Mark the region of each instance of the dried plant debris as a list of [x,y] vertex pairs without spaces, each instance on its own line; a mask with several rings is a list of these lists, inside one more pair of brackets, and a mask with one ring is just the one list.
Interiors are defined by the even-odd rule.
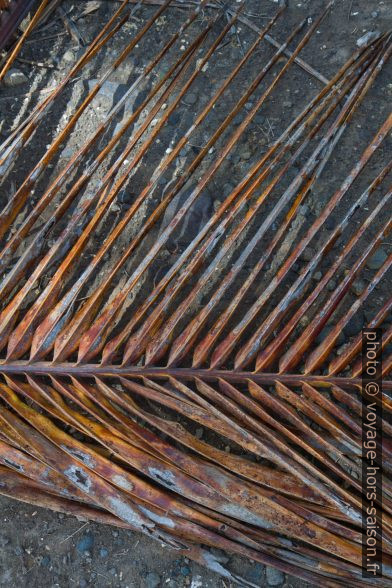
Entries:
[[[391,33],[370,35],[340,69],[321,81],[302,56],[330,9],[292,25],[285,20],[285,6],[266,2],[270,15],[256,32],[249,27],[246,45],[238,36],[238,26],[247,27],[247,3],[190,2],[176,9],[178,2],[127,3],[109,3],[111,14],[95,36],[78,33],[78,16],[101,18],[99,5],[54,13],[67,23],[75,48],[61,56],[62,63],[46,93],[21,98],[24,106],[3,132],[0,154],[1,195],[0,230],[0,493],[34,504],[139,531],[240,584],[255,585],[230,573],[208,548],[215,547],[266,564],[320,586],[390,586],[391,578],[390,390],[391,299],[387,281],[392,260],[388,242],[391,225],[390,146],[391,114],[376,128],[368,112],[392,49]],[[363,579],[361,551],[361,327],[383,327],[384,390],[383,578]],[[286,98],[284,86],[300,72],[315,83],[298,87],[294,103]],[[221,55],[230,54],[231,72],[221,76]],[[168,10],[178,11],[177,30],[166,24]],[[24,170],[24,180],[15,186],[13,170]],[[111,48],[114,41],[122,43],[121,51]],[[363,125],[372,133],[364,141]],[[280,39],[276,48],[267,39]]]

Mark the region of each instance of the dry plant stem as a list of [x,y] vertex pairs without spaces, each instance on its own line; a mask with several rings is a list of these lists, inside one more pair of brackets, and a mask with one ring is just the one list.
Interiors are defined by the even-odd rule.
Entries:
[[[328,83],[328,79],[299,57],[295,57],[295,63],[308,73],[324,84]],[[240,14],[239,20],[258,34],[260,34],[261,29],[245,16]],[[185,3],[173,1],[171,5],[174,8],[191,8],[196,3]],[[274,38],[267,34],[265,40],[275,48],[279,48],[281,44]],[[222,3],[207,3],[205,7],[209,8],[218,9],[222,7]],[[144,0],[146,4],[162,4],[163,0]],[[284,53],[289,59],[291,56],[291,52],[287,49],[285,49]],[[229,14],[233,15],[234,11],[229,7],[225,8]],[[136,3],[138,0],[128,0],[129,3]],[[284,9],[286,3],[282,1],[281,5]]]
[[[88,220],[86,213],[93,204],[98,205],[95,213],[78,240],[76,247],[81,249],[89,237],[93,227],[97,225],[112,202],[117,192],[128,176],[133,164],[127,170],[116,183],[115,189],[111,190],[103,199],[99,200],[105,192],[112,177],[123,163],[129,153],[142,135],[176,83],[186,67],[190,65],[189,59],[193,54],[194,50],[205,37],[205,33],[202,33],[188,53],[185,61],[176,76],[160,98],[149,115],[133,137],[130,143],[105,176],[97,193],[91,198],[83,203],[81,207],[77,208],[68,226],[51,249],[36,267],[33,273],[18,293],[9,304],[3,315],[2,333],[5,337],[10,323],[4,319],[8,315],[12,319],[8,311],[12,313],[11,309],[21,303],[28,292],[31,283],[35,283],[42,273],[64,248],[66,243],[65,253],[72,246],[72,237],[76,227],[85,225]],[[2,288],[8,290],[17,278],[18,272],[14,271],[3,281]],[[55,282],[54,294],[51,283],[43,293],[42,299],[48,294],[56,296],[60,282]],[[60,269],[64,272],[70,265],[75,254],[75,247],[71,254],[63,263]],[[147,141],[145,150],[151,140],[151,136]]]
[[[174,329],[176,323],[180,320],[185,308],[188,308],[191,302],[199,293],[213,274],[219,262],[227,252],[230,245],[235,242],[243,228],[249,222],[258,206],[262,204],[275,185],[296,158],[297,152],[263,192],[255,205],[249,210],[244,219],[237,227],[233,233],[227,240],[228,245],[223,245],[217,255],[210,263],[208,268],[189,296],[173,314],[159,334],[159,340],[153,340],[146,352],[146,363],[151,364],[157,362],[167,350],[170,340],[171,333]],[[265,221],[254,238],[249,243],[218,288],[202,311],[186,328],[179,337],[171,346],[171,352],[168,362],[169,366],[175,365],[187,352],[209,314],[222,297],[224,292],[244,265],[246,259],[267,227],[267,221]],[[239,300],[235,300],[228,308],[227,312],[222,315],[222,326],[215,325],[211,331],[219,334],[222,327],[229,318],[232,306],[237,304]],[[250,283],[259,270],[258,266],[249,279]],[[299,154],[303,146],[298,148]]]
[[[276,85],[288,66],[286,65],[259,99],[241,124],[222,149],[218,157],[206,171],[195,188],[166,228],[143,262],[129,279],[123,292],[118,296],[115,304],[111,304],[89,331],[82,338],[79,348],[78,361],[87,361],[101,349],[107,336],[107,329],[113,327],[113,317],[119,314],[128,294],[137,282],[142,272],[147,268],[189,208],[200,194],[248,125],[265,99]],[[279,50],[269,63],[265,66],[248,91],[247,95],[259,83],[269,69],[278,58]],[[297,53],[309,37],[309,32],[298,46]],[[235,115],[236,109],[226,119],[226,126]],[[243,104],[247,98],[246,94],[241,99],[237,108]],[[203,149],[208,150],[211,144],[211,140]],[[290,37],[296,34],[295,30]]]
[[[166,286],[192,252],[196,248],[212,226],[229,208],[240,193],[248,184],[280,146],[286,140],[285,146],[262,175],[260,181],[264,178],[269,169],[272,169],[294,141],[294,137],[298,138],[309,123],[303,123],[293,136],[291,140],[287,141],[289,134],[327,93],[328,88],[322,91],[305,109],[295,120],[255,166],[248,173],[232,194],[224,201],[219,209],[195,239],[172,267],[136,313],[130,323],[123,328],[121,334],[108,343],[103,352],[103,362],[110,362],[122,342],[127,338],[138,321],[160,293]],[[139,359],[144,347],[141,343],[141,335],[129,339],[123,358],[123,363],[128,364]],[[206,252],[213,247],[221,232],[220,226],[216,228],[202,248]],[[355,60],[354,56],[330,82],[331,89],[334,85]],[[143,328],[146,334],[152,326],[150,321],[148,327],[146,322]],[[322,105],[314,111],[309,120],[315,117],[322,107]],[[235,208],[239,207],[243,199],[247,198],[246,194],[236,203]],[[337,86],[332,93],[339,91]],[[201,249],[197,257],[202,255]]]
[[[354,246],[358,243],[364,232],[382,210],[384,205],[388,204],[391,194],[387,194],[361,227],[359,227],[357,232],[337,257],[329,269],[309,296],[281,331],[264,351],[259,354],[258,359],[258,365],[259,369],[264,370],[269,367],[276,358],[281,349],[301,319],[320,294],[321,294],[331,278],[335,275]],[[340,234],[341,235],[351,217],[359,207],[365,204],[368,198],[391,170],[392,168],[392,163],[389,163],[382,171],[369,187],[353,205],[334,231],[329,240],[332,244]],[[356,274],[364,264],[363,258],[360,267],[352,268],[347,283],[351,284]],[[322,323],[317,328],[318,333],[326,321],[323,319]],[[342,296],[347,291],[347,287],[343,289]]]
[[[17,127],[0,147],[0,179],[23,147],[32,136],[37,127],[44,119],[53,102],[61,93],[73,77],[87,64],[123,25],[128,19],[131,14],[127,14],[116,24],[114,24],[116,20],[128,3],[124,0],[123,3],[110,19],[69,72],[64,79],[51,93],[47,98],[37,105],[33,112]],[[140,4],[138,4],[131,13],[137,10]]]
[[28,26],[25,30],[12,51],[4,65],[0,71],[0,83],[4,78],[4,77],[9,70],[12,65],[22,46],[25,40],[35,26],[48,3],[50,0],[42,0],[41,4],[30,21]]
[[[193,366],[198,367],[205,359],[219,335],[251,286],[274,248],[285,233],[294,214],[301,202],[301,198],[297,198],[292,208],[285,218],[285,222],[280,226],[269,246],[248,277],[237,294],[203,341],[196,347],[193,359]],[[172,342],[168,365],[176,365],[185,356],[214,307],[219,301],[228,287],[233,281],[246,262],[246,258],[254,248],[259,236],[252,240],[232,267],[229,274],[221,282],[217,290],[210,299],[208,306],[195,317],[176,340]],[[317,125],[310,132],[303,144],[298,147],[295,153],[263,192],[254,205],[253,204],[242,222],[222,246],[221,250],[211,262],[203,277],[183,304],[190,305],[192,300],[195,300],[203,285],[207,283],[224,255],[235,241],[270,193],[301,153],[309,140],[314,136],[336,105],[332,104],[325,114],[317,121]],[[257,189],[260,180],[264,180],[264,174],[253,183],[241,199],[246,199]]]
[[[115,193],[111,192],[109,201],[108,188],[110,182],[145,131],[154,117],[170,94],[171,90],[178,82],[190,64],[189,60],[193,55],[195,50],[204,39],[206,34],[202,33],[179,60],[180,68],[174,78],[158,100],[150,113],[142,125],[132,137],[130,142],[106,174],[97,192],[78,209],[71,222],[76,223],[82,219],[84,226],[88,220],[86,213],[93,205],[98,206],[94,222],[98,222],[113,200]],[[50,218],[45,227],[40,232],[31,246],[27,249],[14,268],[4,279],[0,289],[3,294],[11,289],[16,283],[32,256],[36,256],[37,246],[44,237],[51,224]],[[64,208],[70,204],[92,172],[97,166],[100,160],[105,157],[112,145],[111,141],[100,155],[98,160],[81,176],[64,200],[59,210],[59,216],[63,214]],[[63,233],[57,241],[54,249],[62,247],[67,243],[67,249],[72,246],[72,240],[65,240],[67,233]],[[51,250],[41,263],[42,267],[37,269],[38,273],[43,271],[48,260],[54,259],[57,254],[55,250]],[[121,178],[121,183],[125,180],[135,164],[134,161]],[[144,106],[144,102],[130,118],[135,121]],[[121,133],[130,125],[130,119],[118,133]],[[176,65],[168,73],[168,77],[177,69]],[[146,146],[152,140],[151,136],[147,141]],[[65,253],[66,249],[62,249]]]
[[[106,243],[97,255],[96,261],[93,261],[88,271],[92,271],[95,263],[98,263],[106,251],[108,247],[111,247],[115,237],[129,221],[141,203],[151,191],[164,171],[175,158],[194,130],[204,119],[226,87],[226,83],[218,91],[184,136],[182,140],[178,143],[169,156],[161,162],[147,186],[141,193],[138,198],[119,225],[116,228],[111,240]],[[154,213],[153,217],[145,225],[142,232],[131,243],[119,262],[105,281],[96,295],[82,308],[80,318],[77,314],[77,320],[76,325],[81,324],[85,324],[85,318],[88,311],[94,311],[97,301],[103,294],[112,277],[124,263],[150,226],[155,223],[166,207],[169,202],[185,182],[187,178],[188,174],[192,173],[196,167],[194,161],[190,168],[181,177],[176,186],[164,199]],[[56,340],[55,354],[56,358],[62,357],[65,352],[70,353],[69,342],[75,341],[76,331],[71,329],[67,332],[62,337],[67,347],[60,345]],[[195,74],[202,69],[204,63],[208,60],[213,48],[207,54],[205,58],[199,63]],[[207,153],[209,148],[203,150],[197,159],[197,166]],[[169,116],[175,106],[175,102],[165,114],[165,118]],[[230,22],[228,26],[224,28],[224,34],[228,31],[233,22]],[[59,308],[54,311],[59,317],[64,311],[63,309],[59,315],[60,303]],[[183,93],[187,90],[188,84],[182,90]],[[237,109],[241,107],[244,97],[241,101]],[[84,282],[80,281],[80,288]],[[52,319],[48,318],[47,324]],[[159,130],[158,124],[155,130]],[[192,83],[192,78],[188,81]],[[85,282],[85,276],[82,277]]]
[[[106,198],[100,202],[96,213],[85,229],[70,253],[60,266],[53,283],[47,287],[35,306],[30,311],[25,324],[30,325],[29,329],[31,333],[32,324],[31,320],[38,321],[43,309],[42,303],[44,299],[48,300],[57,294],[61,275],[68,271],[78,250],[81,250],[93,229],[98,223],[120,189],[128,177],[130,172],[140,160],[144,153],[152,142],[167,118],[178,103],[203,65],[202,62],[184,86],[175,100],[164,116],[144,143],[135,158],[116,182]],[[175,82],[173,81],[164,94],[156,104],[137,132],[133,139],[116,163],[118,167],[122,164],[127,156],[160,108]],[[141,195],[116,228],[111,238],[114,240],[121,230],[129,221],[143,200]],[[10,354],[20,353],[21,347],[18,342],[19,336],[15,331],[8,350]],[[230,29],[228,25],[210,48],[205,59],[209,59],[225,33]],[[23,346],[27,343],[29,335],[22,324],[17,328],[24,341]],[[190,48],[190,54],[204,38],[205,33],[201,33],[194,46]],[[37,279],[38,271],[42,271],[42,267],[36,270],[31,279]],[[108,184],[105,178],[98,193],[102,192],[103,187]],[[20,304],[23,297],[20,292],[17,297]],[[28,287],[26,283],[23,290],[26,294]],[[187,67],[191,64],[189,60],[184,66]],[[10,302],[9,311],[14,306]],[[49,255],[54,255],[53,249]],[[58,248],[61,242],[58,241]],[[212,22],[207,30],[211,27]]]
[[[104,121],[98,127],[93,135],[70,160],[35,206],[23,223],[5,245],[0,255],[0,270],[8,265],[10,257],[16,250],[35,222],[62,187],[75,167],[80,164],[84,156],[88,154],[90,150],[123,106],[126,100],[131,96],[150,74],[179,37],[197,17],[199,10],[195,10],[192,14],[157,55],[145,68],[124,95],[112,109]],[[68,195],[57,209],[49,222],[51,226],[54,220],[61,217],[68,208],[82,187],[129,128],[137,118],[142,111],[157,94],[174,72],[179,63],[178,61],[154,87],[142,104],[136,111],[132,113],[101,152],[82,174],[78,181],[78,187],[72,190],[72,196]],[[29,179],[24,182],[29,184],[30,193],[35,182],[32,182],[30,173]],[[36,235],[36,243],[43,238]],[[49,229],[43,228],[41,235]],[[184,54],[184,60],[188,54]]]
[[22,208],[40,176],[57,152],[59,148],[76,124],[80,117],[100,90],[105,82],[109,77],[129,55],[134,48],[152,26],[156,20],[165,9],[171,0],[167,0],[165,5],[160,8],[157,12],[145,25],[122,52],[89,93],[75,112],[62,130],[57,136],[50,147],[25,180],[2,212],[0,216],[1,227],[0,232],[0,238],[4,235],[5,231],[13,221],[18,213]]
[[[357,103],[363,98],[373,78],[382,68],[385,55],[377,63],[374,69],[370,69],[356,85],[338,117],[303,169],[282,197],[277,206],[268,216],[263,224],[266,229],[281,210],[286,200],[298,189],[304,178],[311,172],[315,163],[329,141],[337,131],[341,133],[345,128],[350,117],[355,112],[351,108],[352,102]],[[226,359],[239,337],[285,274],[305,247],[322,223],[316,222],[303,240],[300,245],[294,250],[277,275],[256,303],[247,313],[240,323],[232,329],[230,335],[215,349],[211,362],[211,367],[218,367]],[[368,147],[360,161],[353,170],[347,181],[331,201],[333,203],[338,202],[343,196],[370,158],[374,151],[388,134],[392,120],[392,116],[385,123]],[[250,362],[260,349],[265,326],[258,328],[250,340],[243,345],[241,351],[237,353],[235,361],[235,369],[242,368]],[[330,204],[326,211],[324,211],[324,217],[328,216],[330,210],[336,204]],[[310,265],[303,277],[309,276]],[[272,323],[269,321],[268,330]],[[391,51],[391,45],[387,51]],[[290,294],[294,292],[293,287]]]

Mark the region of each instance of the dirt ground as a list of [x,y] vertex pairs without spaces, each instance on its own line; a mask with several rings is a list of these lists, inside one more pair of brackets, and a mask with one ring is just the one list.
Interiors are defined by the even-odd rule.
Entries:
[[[91,586],[120,588],[133,587],[202,588],[229,587],[228,581],[173,553],[141,535],[88,522],[0,497],[0,586],[79,587]],[[5,87],[0,90],[1,133],[6,136],[12,126],[25,115],[45,93],[46,86],[54,86],[63,76],[79,53],[74,41],[63,29],[62,21],[56,21],[43,33],[33,35],[14,66],[27,77],[26,83],[13,88]],[[387,0],[336,0],[335,5],[310,44],[300,56],[329,79],[355,49],[357,40],[369,31],[384,31],[391,27],[391,10]],[[273,138],[301,109],[306,98],[312,97],[323,84],[294,65],[288,77],[281,95],[275,94],[239,149],[238,158],[223,166],[218,179],[220,185],[235,184],[244,174],[244,161],[250,165],[253,154],[263,152]],[[2,189],[3,197],[20,182],[44,150],[48,140],[63,124],[86,90],[118,52],[119,46],[113,43],[100,63],[94,62],[57,104],[45,129],[39,131],[9,175]],[[83,119],[41,181],[36,191],[59,171],[64,160],[77,148],[81,141],[111,108],[114,95],[119,98],[127,82],[129,68],[139,68],[154,52],[154,46],[144,48],[145,53],[129,60],[111,77],[92,108]],[[355,144],[365,145],[386,115],[392,95],[391,79],[384,70],[377,80],[368,103],[343,141],[342,149],[348,162],[355,161],[359,152]],[[237,557],[229,557],[222,553],[221,557],[229,569],[259,586],[307,587],[306,583]],[[283,23],[272,33],[281,42],[296,22],[307,16],[315,17],[326,5],[326,0],[290,0]],[[91,39],[113,9],[114,0],[99,0],[99,10],[76,21],[83,38]],[[232,34],[228,45],[222,49],[220,60],[222,76],[227,75],[231,57],[255,35],[242,23]],[[245,4],[251,21],[261,27],[277,8],[272,1],[246,0]],[[155,32],[157,41],[176,29],[182,10],[169,9]],[[158,150],[134,179],[134,191],[145,182],[148,167],[156,165],[160,157]],[[186,108],[184,118],[175,125],[169,125],[165,131],[167,140],[178,139],[181,129],[188,124]],[[138,26],[151,16],[156,7],[144,7],[137,15],[138,21],[131,20],[127,32],[133,32],[136,21]],[[86,2],[76,3],[68,1],[63,2],[64,9],[71,17],[77,16]],[[205,104],[202,79],[195,87],[195,102]],[[342,178],[328,177],[324,184],[326,192]],[[206,209],[214,205],[214,198],[218,198],[213,188],[208,194]],[[236,96],[235,87],[226,100],[235,104]],[[121,214],[121,201],[111,213]],[[338,155],[330,161],[337,168],[340,159]],[[314,199],[312,212],[317,213],[318,202]],[[42,61],[49,67],[30,65]],[[265,44],[265,50],[270,56],[272,49]],[[100,180],[99,172],[90,187]],[[193,141],[193,148],[197,150],[197,136]],[[194,105],[188,104],[190,114]],[[135,108],[133,103],[124,108]]]

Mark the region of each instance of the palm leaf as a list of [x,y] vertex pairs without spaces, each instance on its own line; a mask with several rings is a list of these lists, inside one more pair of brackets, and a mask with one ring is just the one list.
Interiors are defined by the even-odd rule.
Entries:
[[[106,81],[148,35],[152,26],[170,5],[167,0],[152,14],[89,93],[14,194],[7,195],[1,214],[0,358],[0,492],[15,498],[100,521],[141,531],[238,583],[253,585],[227,571],[207,548],[213,546],[248,557],[323,586],[389,586],[392,536],[390,468],[390,356],[391,327],[386,327],[383,339],[384,360],[383,533],[384,578],[362,578],[361,426],[362,394],[361,335],[355,333],[341,346],[340,335],[368,305],[367,323],[370,329],[387,325],[392,301],[384,285],[392,257],[385,257],[353,303],[349,289],[361,274],[369,275],[369,261],[389,234],[391,190],[388,181],[392,165],[386,156],[392,116],[388,116],[371,140],[358,149],[337,188],[321,182],[339,170],[336,156],[358,117],[392,50],[391,34],[380,34],[361,46],[333,78],[300,107],[290,124],[277,135],[226,195],[222,194],[222,179],[230,170],[229,159],[269,100],[278,98],[286,75],[299,64],[314,72],[298,57],[329,10],[310,23],[297,24],[270,57],[256,67],[254,59],[282,13],[282,7],[239,58],[228,77],[206,90],[210,92],[187,130],[181,130],[154,169],[144,165],[170,117],[180,111],[194,81],[216,66],[216,56],[237,20],[248,21],[245,14],[216,5],[208,20],[197,21],[207,2],[189,12],[177,32],[169,36],[96,129],[44,187],[38,181]],[[60,84],[12,132],[0,148],[2,181],[48,114],[53,102],[69,87],[69,83],[129,19],[125,1]],[[143,99],[112,134],[106,132],[130,96],[136,95],[164,60],[170,59],[167,69],[151,83]],[[246,82],[231,109],[215,115],[234,80],[246,70]],[[217,199],[194,231],[206,191],[214,186]],[[114,204],[135,185],[128,207],[113,218]],[[183,150],[204,132],[205,139],[196,152]],[[181,53],[176,45],[186,31],[192,39]],[[316,199],[315,215],[304,213]],[[377,291],[377,309],[368,303]]]

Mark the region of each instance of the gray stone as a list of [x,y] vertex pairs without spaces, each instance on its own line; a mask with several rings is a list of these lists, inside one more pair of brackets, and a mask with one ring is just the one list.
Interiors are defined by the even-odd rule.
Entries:
[[159,585],[161,580],[159,575],[158,574],[154,572],[150,572],[146,577],[146,587],[149,588],[157,588]]
[[351,287],[352,292],[357,296],[359,297],[362,294],[366,287],[366,283],[363,280],[359,279],[354,281]]
[[9,544],[10,542],[9,538],[2,536],[0,536],[0,547],[3,547]]
[[307,262],[311,261],[314,258],[315,254],[313,249],[309,247],[306,247],[302,255],[303,260]]
[[181,115],[177,112],[173,112],[169,117],[167,123],[171,126],[175,126],[179,124],[181,119]]
[[105,558],[107,557],[109,552],[108,551],[106,548],[101,548],[99,553],[100,557]]
[[84,553],[89,551],[93,546],[94,542],[94,538],[92,534],[93,533],[86,533],[84,536],[79,539],[76,545],[76,548],[79,553]]
[[383,264],[387,258],[387,255],[385,251],[381,248],[380,247],[368,261],[366,265],[369,269],[376,270],[380,269]]
[[184,96],[184,102],[189,105],[193,105],[197,103],[198,97],[195,93],[191,93]]
[[251,157],[251,152],[246,148],[245,148],[240,152],[240,156],[242,160],[249,160]]
[[75,61],[76,57],[73,51],[69,50],[67,50],[64,54],[62,60],[67,63],[72,63]]
[[302,328],[306,328],[309,325],[310,321],[309,317],[307,315],[303,315],[305,316],[302,316],[299,322],[299,326]]
[[117,196],[117,199],[119,203],[125,205],[130,206],[134,201],[136,197],[136,194],[125,189],[119,192]]
[[44,556],[41,561],[40,564],[42,567],[48,567],[50,563],[50,557],[48,556]]
[[378,12],[376,11],[372,11],[371,16],[373,18],[377,18],[378,16]]
[[277,586],[281,585],[284,581],[285,580],[285,576],[281,571],[269,566],[267,566],[266,571],[266,576],[267,582],[269,586]]
[[328,284],[327,287],[327,288],[329,291],[333,291],[335,290],[337,285],[335,280],[331,279]]
[[180,567],[180,572],[182,576],[186,577],[190,575],[191,573],[191,571],[189,567],[190,566],[184,565]]
[[196,429],[195,435],[197,439],[201,439],[203,435],[204,431],[205,430],[201,427],[200,427]]
[[260,563],[254,563],[250,571],[249,576],[249,580],[254,583],[258,586],[262,586],[263,584],[262,585],[263,574],[265,566]]
[[322,279],[322,273],[319,271],[315,273],[313,277],[314,277],[314,280],[319,281]]
[[305,216],[309,213],[309,209],[310,210],[308,205],[304,204],[299,207],[299,213],[301,216]]
[[23,72],[17,69],[13,68],[7,72],[7,73],[4,78],[4,82],[6,86],[12,87],[24,84],[28,81],[28,79]]

